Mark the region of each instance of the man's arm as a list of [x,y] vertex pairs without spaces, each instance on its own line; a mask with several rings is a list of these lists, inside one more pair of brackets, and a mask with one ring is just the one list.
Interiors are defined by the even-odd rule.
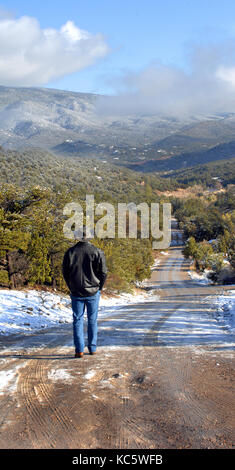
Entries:
[[100,283],[99,290],[101,291],[105,283],[107,276],[108,269],[107,269],[105,256],[103,252],[104,251],[99,250],[99,268],[98,277],[100,281]]
[[69,279],[70,263],[68,251],[67,251],[64,256],[62,268],[63,276],[66,283],[69,288]]

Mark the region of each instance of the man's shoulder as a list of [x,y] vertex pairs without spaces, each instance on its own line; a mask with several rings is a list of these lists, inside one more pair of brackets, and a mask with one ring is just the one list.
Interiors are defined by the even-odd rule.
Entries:
[[90,253],[95,255],[99,258],[103,258],[105,256],[103,250],[100,248],[94,245],[90,242],[88,242],[87,247],[87,251]]
[[66,250],[65,255],[65,256],[67,255],[68,256],[75,252],[75,251],[79,251],[81,249],[80,242],[77,243],[72,246],[71,246]]
[[92,252],[100,256],[104,256],[104,254],[103,250],[96,246],[91,243],[89,243],[91,251],[94,251]]
[[100,252],[100,250],[97,246],[93,245],[90,241],[80,241],[72,247],[71,248],[72,252],[74,249],[75,251],[78,250],[84,251],[92,253],[96,253]]
[[84,241],[80,241],[78,242],[67,250],[67,251],[65,252],[69,254],[74,252],[75,251],[80,251],[80,250],[84,252],[96,254],[100,256],[104,256],[104,254],[103,250],[98,247],[87,241],[83,242]]

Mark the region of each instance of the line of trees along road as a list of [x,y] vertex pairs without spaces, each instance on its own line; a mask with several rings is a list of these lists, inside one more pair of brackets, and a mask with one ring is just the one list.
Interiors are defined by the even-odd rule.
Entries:
[[210,276],[213,281],[221,283],[235,283],[235,186],[231,185],[225,192],[218,194],[213,200],[199,199],[193,198],[186,201],[175,201],[175,215],[179,222],[179,226],[183,229],[186,242],[183,252],[185,257],[193,260],[198,271],[203,271],[207,269],[211,271]]
[[[62,262],[65,251],[76,242],[65,239],[63,231],[63,225],[66,219],[62,212],[66,203],[75,200],[84,206],[84,198],[79,199],[77,194],[60,193],[35,187],[27,190],[23,190],[12,185],[6,185],[0,192],[0,285],[14,288],[37,285],[54,287],[66,292],[67,290],[61,271]],[[119,291],[131,289],[135,282],[150,276],[150,267],[153,262],[151,242],[149,239],[99,239],[95,238],[92,242],[103,250],[106,256],[109,274],[106,286],[110,289]]]

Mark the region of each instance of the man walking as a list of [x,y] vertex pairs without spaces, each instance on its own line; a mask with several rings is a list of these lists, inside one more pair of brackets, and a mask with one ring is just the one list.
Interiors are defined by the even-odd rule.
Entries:
[[96,354],[97,344],[97,323],[98,309],[101,291],[104,285],[107,275],[107,270],[104,252],[96,247],[84,238],[72,247],[68,249],[64,256],[63,265],[63,275],[66,283],[70,291],[72,303],[73,317],[73,333],[75,349],[75,358],[82,358],[84,354],[85,343],[84,342],[83,320],[86,307],[87,310],[88,328],[87,332],[88,338],[88,350],[91,355]]

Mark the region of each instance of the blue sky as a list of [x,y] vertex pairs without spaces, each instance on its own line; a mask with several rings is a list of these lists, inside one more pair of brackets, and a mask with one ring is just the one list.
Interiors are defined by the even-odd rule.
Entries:
[[42,86],[74,91],[113,95],[113,106],[118,108],[128,106],[135,112],[137,103],[140,109],[167,111],[173,107],[175,112],[215,112],[235,110],[235,0],[161,0],[120,0],[111,2],[107,0],[55,0],[36,2],[25,0],[0,0],[0,85],[11,86]]
[[0,5],[15,18],[27,16],[37,19],[42,29],[50,28],[59,29],[68,21],[73,21],[76,26],[94,35],[101,32],[110,51],[94,63],[78,71],[55,80],[51,80],[44,85],[71,90],[104,93],[111,93],[115,88],[115,82],[127,71],[137,72],[155,61],[186,67],[187,54],[193,44],[202,45],[219,42],[235,37],[235,0],[163,0],[120,0],[111,2],[107,0],[91,0],[87,1],[71,0],[63,0],[35,2],[27,0],[9,0],[0,4]]

